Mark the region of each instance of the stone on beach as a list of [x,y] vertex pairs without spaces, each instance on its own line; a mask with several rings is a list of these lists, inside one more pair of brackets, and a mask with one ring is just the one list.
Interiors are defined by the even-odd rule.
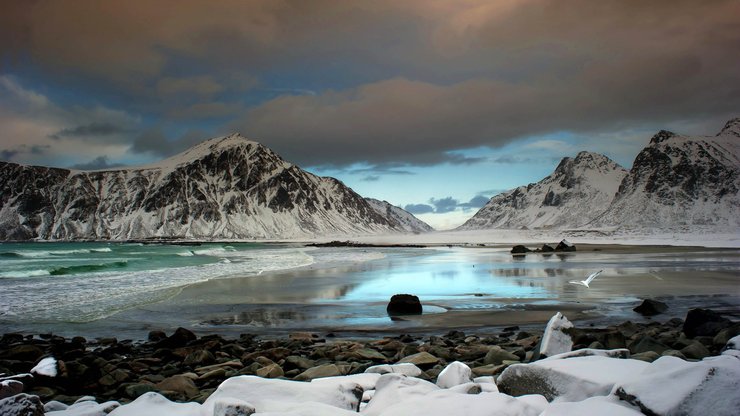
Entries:
[[376,373],[381,374],[394,373],[406,375],[411,377],[415,377],[419,376],[423,372],[415,364],[411,363],[400,363],[398,364],[387,364],[372,366],[365,370],[366,373]]
[[447,365],[438,375],[436,385],[442,388],[450,388],[459,385],[471,382],[472,372],[469,366],[459,361],[455,361]]
[[422,306],[418,297],[410,294],[396,294],[391,297],[386,309],[388,314],[392,316],[403,315],[417,315],[422,314]]
[[570,328],[573,328],[573,324],[564,316],[558,311],[549,321],[546,327],[538,347],[533,356],[534,360],[567,352],[572,350],[573,342],[570,335],[564,331]]
[[663,302],[651,299],[646,299],[639,305],[632,310],[644,316],[652,316],[660,314],[664,312],[668,309],[668,305]]
[[44,407],[39,397],[37,396],[21,393],[16,395],[2,399],[0,399],[0,415],[5,416],[44,416]]
[[692,338],[696,336],[714,336],[723,329],[731,325],[731,321],[717,313],[708,309],[696,308],[688,311],[682,330],[688,337]]

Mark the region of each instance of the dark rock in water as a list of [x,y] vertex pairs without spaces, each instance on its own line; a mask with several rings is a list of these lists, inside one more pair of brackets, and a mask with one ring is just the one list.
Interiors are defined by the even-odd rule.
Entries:
[[571,252],[576,251],[576,246],[564,239],[556,246],[555,251],[560,251]]
[[390,315],[415,315],[422,314],[422,306],[418,297],[414,295],[406,294],[397,294],[392,296],[387,306],[387,313]]
[[510,250],[511,254],[525,254],[532,251],[528,248],[522,245],[516,245]]
[[545,253],[550,252],[554,252],[555,250],[553,247],[547,244],[543,244],[542,249],[541,247],[541,252]]
[[5,416],[42,416],[45,414],[43,405],[39,397],[22,393],[17,395],[0,400],[0,415]]
[[668,309],[668,305],[662,302],[656,300],[650,299],[645,299],[641,304],[632,310],[644,316],[652,316],[660,314],[664,312]]
[[728,319],[711,310],[707,309],[696,308],[688,311],[683,327],[683,331],[688,337],[692,338],[698,336],[714,336],[721,330],[731,326],[732,322]]

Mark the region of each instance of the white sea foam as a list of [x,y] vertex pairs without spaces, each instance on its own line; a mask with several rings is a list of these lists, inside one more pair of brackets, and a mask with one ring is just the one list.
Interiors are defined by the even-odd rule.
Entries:
[[25,278],[30,277],[49,276],[51,271],[44,269],[37,269],[35,270],[20,270],[0,272],[0,278]]

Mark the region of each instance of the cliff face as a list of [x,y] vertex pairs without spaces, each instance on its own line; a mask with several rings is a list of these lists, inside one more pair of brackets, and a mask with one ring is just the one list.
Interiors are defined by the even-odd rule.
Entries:
[[502,228],[515,229],[570,228],[586,224],[607,209],[622,180],[627,174],[626,170],[605,156],[588,152],[581,152],[574,158],[567,157],[562,160],[553,173],[537,183],[522,186],[495,196],[460,228],[467,229]]
[[29,166],[0,162],[0,240],[140,239],[155,237],[190,238],[285,238],[391,232],[403,231],[403,227],[377,212],[366,200],[336,179],[315,176],[285,161],[266,147],[236,134],[206,141],[178,155],[151,166],[103,171],[79,171]]

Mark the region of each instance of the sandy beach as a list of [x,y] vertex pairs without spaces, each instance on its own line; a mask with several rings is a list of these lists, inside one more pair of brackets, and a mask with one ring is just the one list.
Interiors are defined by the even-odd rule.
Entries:
[[[141,339],[152,329],[170,330],[182,326],[193,329],[196,333],[283,335],[300,329],[348,336],[370,337],[388,333],[438,333],[453,328],[484,332],[512,325],[540,327],[557,311],[582,325],[647,320],[631,310],[644,298],[658,298],[669,304],[670,309],[660,318],[683,317],[691,307],[706,307],[740,318],[740,251],[736,249],[664,246],[597,245],[579,244],[577,252],[550,254],[531,253],[524,257],[511,257],[508,246],[438,246],[426,248],[348,248],[333,253],[331,248],[317,248],[313,255],[324,253],[334,260],[280,272],[212,280],[188,286],[166,300],[122,311],[106,318],[87,323],[27,325],[23,331],[52,331],[59,334],[101,336],[116,333],[121,337]],[[424,306],[424,314],[392,321],[384,311],[388,300],[394,293],[411,293],[419,296]],[[589,289],[571,284],[568,280],[580,280],[598,268],[605,271]],[[357,249],[364,261],[342,260]]]

